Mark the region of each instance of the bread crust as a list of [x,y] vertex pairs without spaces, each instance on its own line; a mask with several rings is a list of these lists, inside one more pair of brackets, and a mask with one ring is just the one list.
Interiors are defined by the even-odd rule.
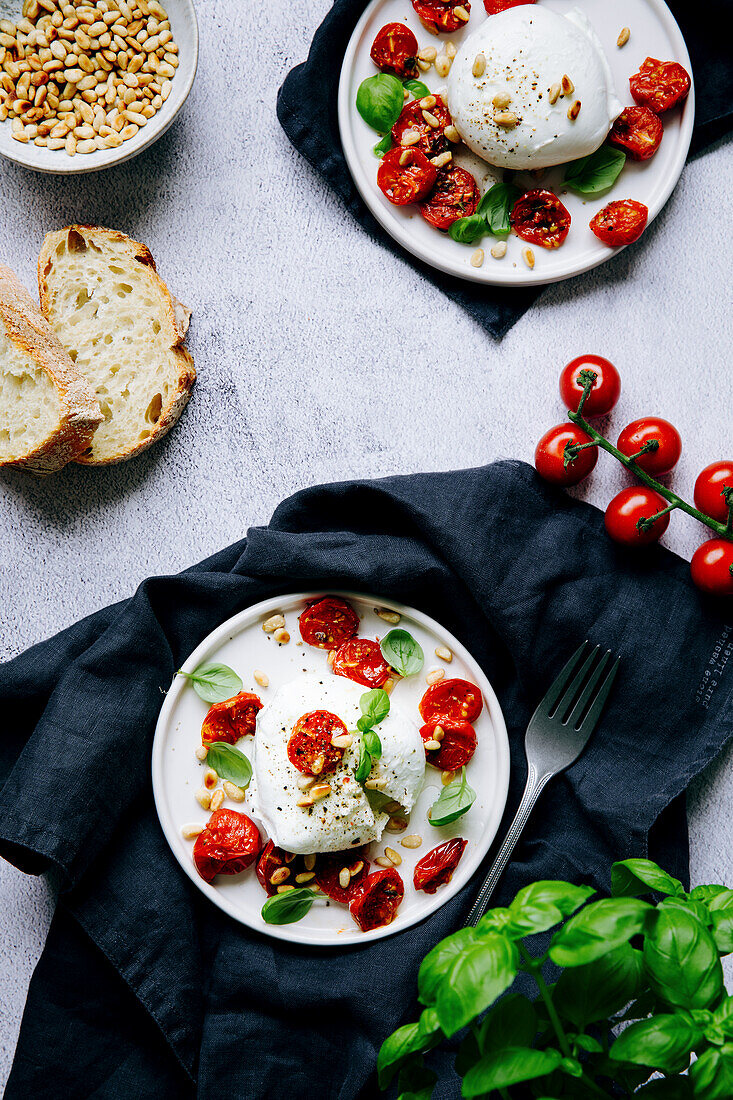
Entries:
[[79,456],[91,443],[94,432],[104,418],[93,390],[76,368],[37,305],[11,269],[0,263],[0,315],[9,339],[26,353],[49,378],[56,389],[61,409],[60,420],[49,436],[39,445],[23,457],[9,461],[0,461],[0,466],[22,469],[41,477],[54,472]]
[[115,455],[101,459],[88,455],[78,455],[74,460],[85,465],[107,465],[125,461],[141,453],[163,437],[176,423],[187,403],[196,377],[193,359],[183,343],[192,313],[174,297],[158,274],[153,256],[145,245],[119,231],[100,226],[75,224],[49,234],[45,237],[39,257],[38,266],[39,297],[44,316],[50,320],[51,308],[51,294],[48,278],[53,266],[53,254],[57,246],[63,239],[75,233],[100,245],[106,243],[120,245],[131,261],[146,266],[161,301],[161,320],[170,332],[170,350],[179,361],[179,373],[176,385],[168,397],[157,422],[149,437]]

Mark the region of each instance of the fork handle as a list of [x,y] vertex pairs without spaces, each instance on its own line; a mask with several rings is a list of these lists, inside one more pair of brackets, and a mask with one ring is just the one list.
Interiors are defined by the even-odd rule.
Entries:
[[492,894],[508,862],[512,852],[542,791],[552,775],[547,773],[539,778],[534,768],[530,765],[525,789],[518,810],[502,845],[471,909],[466,920],[466,927],[475,927],[485,912]]

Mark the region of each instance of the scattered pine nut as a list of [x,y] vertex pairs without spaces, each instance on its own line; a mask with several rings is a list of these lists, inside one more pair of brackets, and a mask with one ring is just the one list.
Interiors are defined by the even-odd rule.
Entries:
[[240,803],[245,800],[245,793],[240,787],[227,780],[223,780],[223,789],[226,796],[231,800],[235,802]]
[[285,884],[277,886],[277,894],[283,894],[289,892],[296,888],[291,884]]
[[486,67],[486,56],[480,51],[475,58],[472,67],[472,74],[475,78],[479,78],[484,74]]
[[470,264],[475,268],[479,268],[483,265],[485,256],[484,250],[481,248],[477,248],[470,257]]
[[452,62],[456,55],[457,51],[455,44],[451,41],[447,41],[445,45],[445,53],[448,58]]
[[[410,153],[409,149],[405,149],[400,153],[399,160],[399,165],[404,166],[409,163],[412,158],[412,154]],[[333,658],[331,658],[330,663],[333,667]],[[329,657],[331,652],[335,652],[330,650]]]
[[208,753],[208,749],[206,745],[201,745],[196,748],[195,753],[196,758],[198,761],[203,763],[206,759]]
[[386,826],[386,831],[392,833],[398,833],[404,831],[407,826],[407,822],[404,818],[392,817]]
[[211,797],[210,809],[214,812],[220,809],[224,801],[225,794],[223,789],[220,788],[215,790]]
[[494,120],[496,124],[504,128],[509,129],[514,128],[517,124],[518,120],[516,115],[512,112],[508,111],[499,111],[494,114]]
[[498,92],[493,98],[492,103],[495,108],[502,109],[508,107],[511,101],[511,95],[507,92]]
[[267,633],[272,633],[276,630],[285,626],[285,617],[281,614],[275,614],[263,622],[262,627],[263,631]]
[[329,783],[324,783],[322,784],[316,784],[311,788],[309,793],[312,801],[321,800],[331,793],[332,789]]
[[617,41],[618,48],[622,48],[629,41],[630,35],[630,29],[624,26],[619,34]]
[[447,647],[442,645],[435,648],[435,654],[438,658],[448,663],[452,662],[453,656],[452,651]]
[[549,103],[554,106],[561,93],[561,86],[558,82],[550,86],[549,93]]
[[204,832],[205,826],[201,824],[189,824],[182,827],[181,832],[184,839],[192,839]]
[[439,76],[446,77],[450,71],[452,60],[446,53],[441,53],[436,59],[434,64]]
[[437,49],[433,46],[428,46],[419,50],[418,57],[421,60],[432,63],[435,59],[437,55]]
[[383,868],[392,868],[393,866],[392,862],[388,858],[384,856],[379,856],[375,858],[375,864]]
[[269,678],[266,673],[258,669],[256,669],[253,674],[253,678],[258,685],[263,688],[267,688],[269,685]]
[[334,664],[336,649],[332,649],[328,651],[327,659],[327,663],[329,667],[333,668]]
[[438,118],[430,112],[426,110],[422,110],[422,116],[424,120],[432,129],[439,128],[440,124]]
[[315,778],[311,776],[300,776],[297,780],[297,785],[300,790],[308,790],[312,787],[315,782]]
[[[411,146],[416,144],[420,139],[420,132],[414,129],[408,129],[401,135],[400,144],[403,146]],[[385,616],[381,613],[377,612],[382,618]]]
[[290,639],[290,634],[285,628],[279,628],[274,631],[273,637],[277,643],[283,645],[289,643]]
[[375,778],[373,779],[368,779],[364,784],[365,789],[370,790],[383,790],[387,785],[388,780],[384,779]]
[[287,851],[283,851],[283,858],[285,863],[288,864],[292,863],[295,858],[295,854]]
[[452,161],[452,152],[448,150],[430,159],[431,164],[438,168],[443,167]]
[[195,797],[200,806],[205,810],[209,810],[211,799],[211,792],[202,787],[195,792]]
[[306,870],[310,871],[314,869],[316,861],[316,854],[309,854],[304,856],[304,865]]
[[392,690],[393,690],[395,685],[395,681],[392,677],[388,677],[382,686],[383,690],[387,691],[387,694],[391,694]]
[[354,864],[349,866],[349,871],[351,876],[353,877],[359,874],[363,868],[364,864],[363,860],[357,860]]
[[417,834],[411,834],[401,839],[400,843],[404,847],[410,849],[416,849],[420,847],[422,843],[422,837]]
[[209,790],[213,790],[217,785],[219,777],[217,772],[213,768],[209,768],[204,772],[203,779],[204,786]]
[[433,732],[433,738],[439,742],[443,740],[445,735],[445,731],[441,725],[435,725]]
[[391,800],[391,801],[385,804],[383,808],[385,813],[392,814],[397,812],[402,809],[401,804],[395,800]]
[[441,745],[440,741],[435,739],[431,739],[424,742],[424,748],[426,752],[432,751],[436,751],[440,749]]
[[270,883],[274,886],[278,886],[285,882],[290,876],[290,870],[286,865],[275,870],[270,877]]
[[334,748],[343,749],[349,748],[353,742],[353,735],[349,734],[342,735],[336,735],[332,737],[331,744]]
[[443,770],[441,778],[442,785],[446,786],[454,780],[455,776],[455,772],[451,770]]
[[391,862],[395,866],[400,866],[402,862],[401,856],[393,848],[389,847],[385,847],[385,855]]
[[426,72],[431,68],[431,64],[429,61],[418,58],[417,64],[421,71]]
[[575,91],[574,84],[566,74],[562,76],[561,83],[562,93],[564,97],[571,94]]
[[343,867],[339,872],[339,885],[344,889],[348,888],[350,881],[351,875],[348,867]]
[[581,101],[576,99],[569,109],[567,113],[567,117],[573,122],[577,118],[581,108]]
[[426,678],[426,683],[429,685],[433,685],[444,679],[445,675],[445,669],[436,669],[427,674]]
[[295,878],[296,883],[300,884],[304,884],[311,881],[315,876],[315,872],[311,870],[312,871],[307,871],[297,874]]
[[506,241],[499,241],[493,245],[490,251],[493,258],[500,259],[506,255],[507,249],[507,245]]
[[466,8],[462,5],[458,5],[453,8],[453,14],[458,18],[464,23],[469,21],[469,13]]
[[296,801],[296,806],[302,808],[307,808],[313,806],[313,799],[310,797],[305,795]]
[[429,110],[436,105],[436,97],[431,94],[424,97],[419,101],[419,105],[422,109]]
[[460,135],[456,127],[452,123],[445,127],[444,134],[447,139],[453,143],[457,143],[461,140]]
[[535,257],[534,253],[532,249],[527,247],[522,250],[522,256],[527,266],[531,269],[533,269],[535,265]]

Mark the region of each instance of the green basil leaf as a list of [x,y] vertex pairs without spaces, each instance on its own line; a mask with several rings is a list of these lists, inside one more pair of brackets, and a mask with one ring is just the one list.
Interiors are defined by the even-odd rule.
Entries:
[[660,1000],[670,1005],[689,1009],[706,1008],[717,1000],[723,990],[723,973],[715,943],[710,933],[693,914],[680,909],[666,910],[661,907],[649,913],[643,950],[645,967],[650,987]]
[[398,1100],[430,1100],[434,1086],[437,1081],[437,1074],[428,1068],[420,1061],[412,1060],[400,1069],[398,1084]]
[[356,95],[356,107],[364,121],[380,133],[389,131],[401,112],[404,102],[403,85],[394,75],[378,73],[361,82]]
[[422,669],[424,661],[424,654],[422,648],[416,640],[407,630],[397,628],[390,631],[382,640],[380,644],[381,651],[386,661],[400,676],[407,677],[419,673]]
[[715,1022],[728,1037],[733,1040],[733,996],[727,996],[713,1012],[713,1018]]
[[603,1053],[603,1048],[601,1043],[591,1035],[579,1034],[574,1037],[573,1041],[576,1047],[588,1053]]
[[665,895],[680,895],[685,892],[682,883],[670,875],[650,859],[632,859],[634,858],[614,863],[611,872],[612,892],[613,896],[637,896],[652,892],[661,893]]
[[[388,693],[382,689],[376,688],[362,694],[360,698],[360,706],[363,717],[369,720],[371,727],[375,726],[384,719],[388,715],[390,708],[390,701]],[[360,720],[359,720],[358,725],[361,730]]]
[[515,203],[521,194],[520,190],[512,185],[502,182],[497,182],[483,196],[478,205],[476,214],[483,216],[487,227],[496,236],[508,234],[511,229],[509,217]]
[[690,898],[706,903],[711,899],[716,896],[727,891],[725,886],[714,884],[709,885],[701,885],[694,888],[690,893]]
[[553,962],[562,967],[574,967],[589,963],[611,951],[642,931],[645,918],[653,909],[648,903],[632,898],[610,898],[594,902],[573,916],[554,936],[549,953]]
[[362,739],[359,749],[359,758],[355,774],[355,778],[358,783],[364,783],[369,776],[372,768],[372,759]]
[[701,1031],[680,1015],[662,1014],[629,1025],[614,1042],[609,1052],[612,1059],[646,1066],[669,1073],[679,1073],[688,1067],[690,1053],[702,1037]]
[[537,1031],[538,1023],[537,1013],[532,1003],[520,994],[509,994],[494,1005],[483,1020],[478,1033],[478,1046],[481,1054],[510,1047],[523,1047],[532,1045]]
[[406,81],[405,80],[403,87],[407,89],[416,99],[424,98],[430,94],[430,91],[426,84],[419,80],[415,79],[411,79]]
[[684,896],[669,896],[664,898],[659,904],[658,908],[668,910],[681,909],[690,913],[698,919],[705,927],[712,928],[713,924],[713,918],[707,907],[701,902],[683,895]]
[[178,674],[190,680],[195,691],[206,702],[213,703],[226,701],[236,695],[242,690],[243,684],[241,679],[230,667],[220,663],[214,663],[198,666],[191,674],[179,670]]
[[296,922],[302,919],[311,909],[314,899],[314,893],[309,889],[298,888],[282,894],[276,894],[269,898],[262,907],[261,914],[266,923],[277,925],[282,925]]
[[642,987],[643,965],[641,953],[625,943],[612,951],[588,964],[563,970],[557,982],[553,994],[553,1001],[561,1017],[571,1022],[576,1028],[583,1030],[590,1024],[604,1020],[624,1007],[638,995]]
[[391,132],[389,132],[381,138],[379,142],[374,145],[373,150],[373,154],[381,159],[389,152],[392,146],[392,141]]
[[378,760],[382,754],[382,745],[379,737],[373,729],[369,729],[363,733],[362,739],[367,751],[371,757],[373,761]]
[[609,189],[617,179],[625,164],[626,156],[621,150],[604,144],[595,152],[568,165],[565,172],[564,183],[573,190],[583,195],[592,196],[599,194]]
[[711,1049],[703,1052],[690,1068],[689,1076],[692,1082],[695,1100],[729,1100],[733,1095],[733,1047],[727,1046],[721,1049]]
[[470,809],[476,798],[476,792],[468,783],[466,777],[466,769],[464,765],[461,770],[461,774],[441,789],[439,797],[432,805],[429,812],[429,819],[432,825],[440,827],[449,824],[457,820]]
[[733,890],[727,889],[718,893],[707,902],[707,908],[712,918],[713,930],[712,934],[719,952],[723,954],[730,954],[733,950]]
[[459,954],[449,971],[439,982],[437,987],[436,1006],[440,1026],[447,1037],[451,1037],[493,1003],[511,984],[516,976],[518,965],[518,955],[516,945],[507,938],[497,933],[488,933]]
[[206,759],[207,765],[215,770],[221,778],[229,781],[239,787],[246,789],[251,781],[252,773],[252,766],[247,756],[235,747],[225,742],[215,742],[210,745]]
[[364,733],[372,728],[372,720],[367,716],[362,715],[357,721],[357,728],[360,732]]
[[462,1093],[465,1098],[480,1096],[495,1090],[548,1075],[558,1068],[562,1060],[560,1053],[550,1049],[545,1050],[517,1047],[491,1052],[482,1058],[480,1062],[467,1073],[464,1079]]
[[440,941],[424,958],[418,971],[418,991],[420,1003],[431,1006],[435,1001],[438,985],[447,976],[455,962],[462,953],[474,946],[477,941],[476,931],[472,928],[463,928]]
[[526,934],[544,931],[552,927],[571,915],[596,892],[593,888],[582,886],[575,886],[562,881],[550,880],[536,882],[520,890],[509,906],[509,912],[512,923]]
[[380,1089],[385,1090],[405,1059],[410,1055],[421,1051],[426,1048],[420,1022],[405,1024],[385,1039],[379,1051],[377,1063],[378,1080]]
[[475,242],[482,237],[489,231],[485,220],[483,216],[478,214],[474,214],[469,216],[458,219],[451,224],[448,231],[451,238],[457,242],[470,244]]

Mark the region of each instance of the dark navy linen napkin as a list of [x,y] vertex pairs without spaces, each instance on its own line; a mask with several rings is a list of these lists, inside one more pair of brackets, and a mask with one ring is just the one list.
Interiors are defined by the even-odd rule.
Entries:
[[[339,133],[337,113],[337,95],[342,61],[352,33],[369,0],[336,0],[314,37],[307,61],[291,71],[280,89],[277,104],[278,118],[292,144],[338,194],[348,210],[373,239],[410,262],[450,298],[460,304],[495,338],[501,338],[534,302],[544,288],[503,288],[471,283],[440,272],[414,258],[381,228],[361,199],[345,161]],[[730,16],[730,0],[712,0],[703,11],[685,0],[668,3],[683,32],[691,58],[696,85],[696,118],[691,151],[698,151],[730,131],[733,114],[733,69],[730,64],[728,38],[722,31]]]
[[[546,486],[526,464],[502,462],[485,468],[311,488],[285,501],[264,528],[183,574],[147,580],[131,599],[95,615],[0,667],[0,784],[0,854],[28,872],[53,871],[62,890],[48,942],[33,979],[5,1100],[192,1096],[271,1100],[316,1093],[329,1100],[375,1099],[375,1056],[383,1037],[415,1013],[415,982],[420,959],[438,940],[462,924],[481,877],[415,929],[349,951],[307,949],[249,931],[214,908],[185,877],[166,845],[152,802],[150,749],[163,694],[186,656],[218,624],[255,601],[292,590],[349,588],[394,598],[422,609],[452,630],[477,658],[497,691],[508,726],[512,756],[511,786],[503,830],[517,806],[525,778],[523,735],[532,710],[568,656],[587,637],[622,654],[622,663],[610,704],[584,756],[545,790],[495,897],[498,905],[536,878],[564,878],[608,889],[611,860],[652,851],[679,877],[687,878],[687,842],[682,791],[733,734],[733,624],[721,608],[704,602],[690,584],[688,565],[660,547],[634,557],[607,540],[600,512]],[[440,1099],[459,1096],[458,1080],[437,1054]]]

